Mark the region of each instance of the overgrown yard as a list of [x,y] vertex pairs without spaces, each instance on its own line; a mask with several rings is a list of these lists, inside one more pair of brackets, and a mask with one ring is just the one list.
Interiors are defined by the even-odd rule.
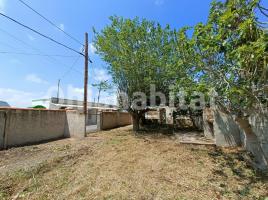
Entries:
[[264,199],[268,194],[268,184],[267,179],[256,174],[247,164],[247,154],[236,149],[231,150],[215,149],[215,147],[186,145],[179,144],[173,136],[164,136],[159,134],[136,136],[131,132],[131,127],[127,127],[109,131],[92,134],[84,140],[69,139],[33,146],[12,149],[0,152],[0,199]]

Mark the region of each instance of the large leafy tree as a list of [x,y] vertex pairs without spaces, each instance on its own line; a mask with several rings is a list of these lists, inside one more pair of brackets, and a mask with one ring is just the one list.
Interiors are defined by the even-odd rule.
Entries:
[[263,106],[263,96],[267,82],[267,64],[265,61],[267,57],[267,33],[258,26],[258,20],[256,16],[255,10],[259,4],[259,0],[230,0],[224,3],[222,2],[213,2],[207,24],[198,24],[195,28],[194,38],[195,44],[195,49],[197,53],[195,57],[199,57],[197,66],[205,72],[204,76],[209,84],[215,88],[219,95],[218,103],[224,105],[228,105],[228,109],[235,111],[241,111],[246,112],[256,106]]
[[267,31],[260,24],[257,13],[260,8],[263,15],[267,10],[260,6],[260,0],[229,0],[225,2],[215,1],[212,3],[208,20],[206,24],[201,23],[196,26],[192,41],[195,60],[194,64],[197,68],[198,73],[202,75],[202,79],[206,82],[207,86],[215,89],[217,93],[216,103],[224,111],[234,114],[238,123],[249,138],[256,138],[256,133],[254,133],[250,125],[248,116],[254,112],[261,112],[267,109],[268,69],[267,61],[268,49],[268,36]]
[[175,30],[172,30],[168,25],[164,28],[159,24],[144,19],[140,21],[138,18],[132,19],[125,19],[114,16],[110,18],[111,24],[103,29],[100,33],[95,31],[95,44],[97,51],[109,66],[109,70],[113,78],[115,84],[121,93],[125,93],[128,99],[128,104],[127,108],[133,117],[134,125],[134,130],[139,130],[139,121],[147,108],[137,109],[133,105],[137,98],[137,92],[141,92],[145,94],[147,98],[143,102],[138,102],[142,105],[150,105],[147,99],[150,95],[150,86],[153,84],[158,92],[162,92],[168,98],[170,84],[171,85],[175,84],[178,79],[182,77],[185,77],[186,71],[183,67],[183,63],[178,56],[178,38],[185,36],[183,31],[180,36]]
[[267,85],[267,75],[268,71],[266,62],[268,53],[267,38],[267,32],[258,26],[258,20],[256,16],[256,9],[259,4],[259,0],[230,0],[224,3],[220,2],[213,2],[209,18],[207,25],[200,24],[196,26],[194,38],[195,41],[197,54],[199,58],[201,69],[206,72],[205,75],[207,82],[215,88],[220,98],[217,99],[220,104],[228,107],[229,111],[248,113],[255,109],[262,109],[265,104],[265,92]]

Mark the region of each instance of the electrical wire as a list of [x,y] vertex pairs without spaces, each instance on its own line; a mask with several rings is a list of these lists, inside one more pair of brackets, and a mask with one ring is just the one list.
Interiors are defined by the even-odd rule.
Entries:
[[[26,46],[31,48],[37,52],[41,54],[44,54],[41,50],[33,46],[22,40],[18,38],[12,34],[6,31],[1,28],[0,27],[0,31],[4,33],[10,37]],[[66,67],[70,67],[65,64],[59,61],[53,57],[48,55],[48,58],[50,58],[46,60],[48,60],[52,63],[59,65],[59,64],[64,66]],[[73,70],[81,75],[83,75],[83,73],[81,71],[73,69]]]
[[61,57],[72,58],[77,56],[62,55],[56,55],[42,54],[32,53],[16,52],[0,51],[0,54],[12,54],[23,55],[36,56],[40,56],[51,57],[49,56],[57,57]]
[[35,33],[53,42],[70,50],[83,56],[85,55],[80,52],[60,42],[59,42],[52,38],[43,34],[38,31],[34,29],[29,27],[30,26],[25,25],[22,23],[2,13],[0,13],[0,15],[8,19],[29,30],[30,30]]
[[79,58],[82,56],[78,56],[71,66],[63,75],[60,79],[61,80],[65,78],[74,68],[76,64],[79,60]]
[[68,33],[59,27],[54,23],[39,12],[37,11],[29,5],[22,0],[18,0],[27,7],[38,15],[49,23],[53,26],[55,27],[66,35],[70,38],[78,43],[83,46],[85,45],[79,41],[79,40],[72,36]]

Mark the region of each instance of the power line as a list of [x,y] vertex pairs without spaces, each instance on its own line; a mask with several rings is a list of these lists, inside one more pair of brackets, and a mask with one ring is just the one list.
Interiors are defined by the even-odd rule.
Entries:
[[57,57],[61,57],[72,58],[77,56],[62,55],[59,55],[55,54],[57,55],[42,54],[32,53],[16,52],[0,51],[0,54],[11,54],[24,55],[35,56],[39,56],[52,57],[50,56]]
[[[16,40],[26,46],[27,46],[40,53],[43,54],[43,52],[39,49],[33,46],[22,40],[18,38],[12,34],[6,31],[1,28],[0,27],[0,31],[1,31],[6,34],[10,37]],[[66,64],[59,61],[53,57],[52,56],[48,56],[47,60],[51,61],[50,62],[59,65],[57,64],[64,65],[66,67],[70,67],[66,65]],[[84,74],[80,71],[75,69],[72,69],[76,72],[82,75]],[[51,59],[48,59],[49,58]]]
[[19,1],[31,10],[41,17],[53,26],[55,27],[66,35],[70,38],[78,43],[83,46],[85,45],[83,44],[77,39],[69,34],[65,31],[59,27],[54,23],[43,15],[34,9],[29,5],[22,0],[19,0]]
[[74,68],[76,64],[79,60],[80,56],[79,55],[71,66],[63,75],[60,79],[61,80],[65,78]]
[[[1,31],[10,37],[19,42],[25,46],[29,47],[35,51],[42,54],[44,53],[39,49],[28,43],[20,39],[14,35],[5,30],[1,28],[0,27],[0,31]],[[49,60],[51,63],[53,59],[54,63],[58,63],[56,64],[60,63],[61,65],[61,63],[57,61],[54,57],[48,56],[50,59],[46,59]]]
[[18,24],[18,25],[22,26],[27,29],[32,30],[30,31],[34,32],[39,35],[45,38],[50,40],[55,43],[66,48],[83,56],[85,55],[80,52],[66,45],[59,42],[54,39],[39,32],[34,29],[29,27],[29,26],[22,24],[24,23],[19,22],[16,20],[2,13],[0,13],[0,15],[1,15],[6,18]]

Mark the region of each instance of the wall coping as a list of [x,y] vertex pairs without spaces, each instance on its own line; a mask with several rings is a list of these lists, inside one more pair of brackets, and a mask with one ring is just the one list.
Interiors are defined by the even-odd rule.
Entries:
[[68,110],[57,110],[53,109],[55,110],[51,109],[41,109],[27,108],[6,108],[2,107],[1,109],[0,107],[0,111],[11,111],[15,110],[16,112],[16,110],[21,111],[48,111],[61,112],[65,112]]

